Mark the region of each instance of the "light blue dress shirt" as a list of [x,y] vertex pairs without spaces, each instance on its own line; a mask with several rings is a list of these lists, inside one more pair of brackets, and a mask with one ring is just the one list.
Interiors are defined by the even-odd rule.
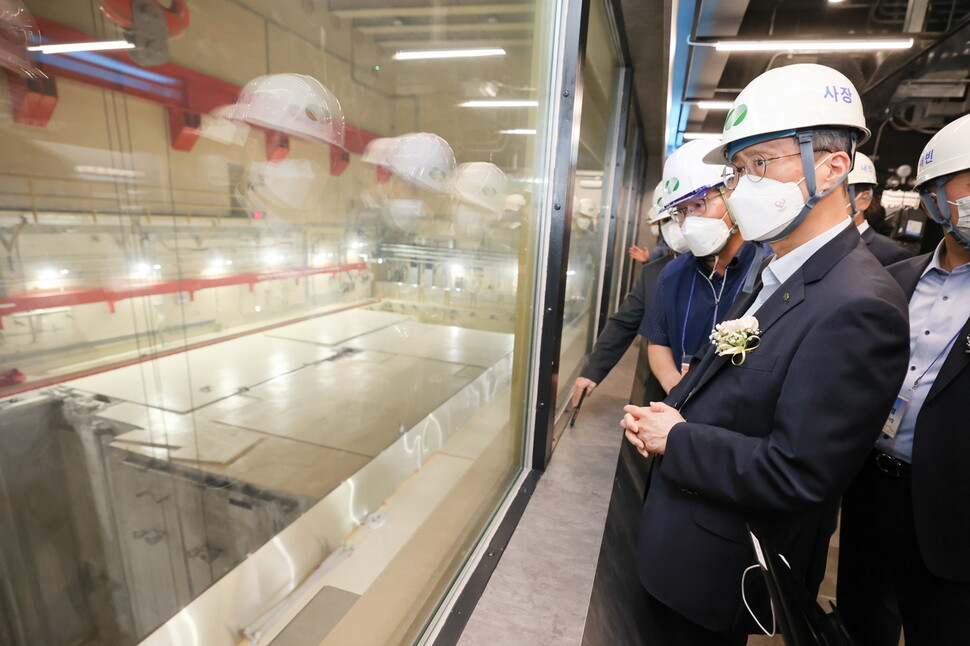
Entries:
[[909,303],[909,315],[911,332],[909,365],[900,395],[909,400],[894,439],[881,434],[875,445],[877,449],[911,463],[916,419],[931,388],[954,343],[966,346],[968,339],[958,337],[970,314],[970,264],[965,264],[948,273],[940,267],[941,242],[919,281]]
[[761,305],[817,251],[853,223],[847,219],[841,223],[836,225],[781,257],[775,257],[764,269],[761,275],[763,286],[753,302],[743,316],[749,316],[757,312]]

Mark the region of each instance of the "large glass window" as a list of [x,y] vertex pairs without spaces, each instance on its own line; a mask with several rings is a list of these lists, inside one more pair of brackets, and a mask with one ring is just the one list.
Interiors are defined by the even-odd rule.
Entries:
[[[420,635],[523,464],[525,413],[541,205],[531,192],[535,179],[546,175],[541,153],[552,129],[543,117],[549,104],[552,3],[376,0],[4,0],[0,5],[0,243],[0,586],[0,643],[17,645],[268,644],[282,630],[300,630],[327,644],[408,644]],[[574,233],[576,272],[570,324],[587,336],[600,227]],[[607,88],[589,88],[584,113],[602,131]],[[606,135],[598,130],[586,146],[595,160]]]
[[617,108],[617,87],[619,62],[605,4],[600,0],[595,0],[590,7],[583,87],[578,158],[573,191],[574,196],[567,272],[557,400],[560,411],[567,405],[569,391],[582,366],[595,338],[602,286],[603,268],[605,255],[614,251],[607,248],[614,181],[620,181],[613,172],[613,148],[617,135],[611,128]]

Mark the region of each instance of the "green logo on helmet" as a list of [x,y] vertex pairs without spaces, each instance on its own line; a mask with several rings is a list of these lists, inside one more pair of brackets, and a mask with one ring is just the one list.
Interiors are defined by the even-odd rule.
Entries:
[[668,194],[675,192],[679,188],[680,184],[679,179],[675,177],[670,179],[665,182],[664,187],[664,192]]
[[724,131],[726,132],[739,125],[746,117],[748,113],[747,105],[741,104],[733,108],[727,115],[724,126]]

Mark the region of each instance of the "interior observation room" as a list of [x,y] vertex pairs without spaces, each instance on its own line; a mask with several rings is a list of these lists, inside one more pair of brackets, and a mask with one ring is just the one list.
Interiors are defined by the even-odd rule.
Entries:
[[[834,66],[856,84],[873,137],[861,148],[876,163],[880,231],[917,253],[932,250],[942,237],[921,209],[913,186],[916,160],[931,135],[970,108],[970,3],[963,0],[647,0],[0,0],[0,612],[0,646],[323,646],[421,644],[649,644],[638,630],[634,546],[645,477],[617,424],[648,373],[645,341],[638,338],[578,414],[570,393],[599,336],[636,284],[643,266],[628,250],[656,248],[658,232],[648,221],[665,158],[687,140],[718,138],[734,97],[761,72],[799,62]],[[836,536],[820,599],[834,598]],[[778,637],[752,637],[749,644],[783,644]]]

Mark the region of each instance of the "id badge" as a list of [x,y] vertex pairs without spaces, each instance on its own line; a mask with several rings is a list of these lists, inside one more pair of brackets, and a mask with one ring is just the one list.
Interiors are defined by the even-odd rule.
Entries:
[[682,359],[680,371],[682,376],[687,374],[690,367],[690,363],[692,356],[687,354],[683,354]]
[[896,399],[891,409],[888,417],[882,429],[883,434],[890,438],[895,438],[901,422],[904,416],[910,400],[900,395]]

